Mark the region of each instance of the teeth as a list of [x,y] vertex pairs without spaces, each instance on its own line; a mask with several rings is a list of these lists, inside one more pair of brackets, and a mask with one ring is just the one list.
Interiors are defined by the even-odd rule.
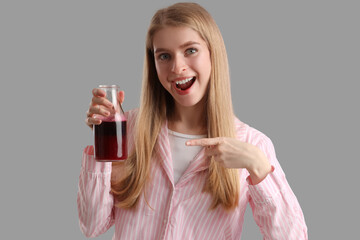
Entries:
[[192,77],[190,78],[188,78],[184,80],[180,81],[176,81],[176,84],[184,84],[192,80],[194,78]]

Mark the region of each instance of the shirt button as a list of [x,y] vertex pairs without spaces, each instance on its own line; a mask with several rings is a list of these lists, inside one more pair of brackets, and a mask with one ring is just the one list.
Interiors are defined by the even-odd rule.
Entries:
[[164,222],[165,225],[167,222],[167,220],[165,218],[163,222]]

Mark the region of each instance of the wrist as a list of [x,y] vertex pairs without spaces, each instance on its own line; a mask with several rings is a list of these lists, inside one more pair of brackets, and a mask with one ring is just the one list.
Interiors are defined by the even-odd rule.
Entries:
[[255,185],[259,183],[264,179],[265,179],[268,174],[272,171],[272,168],[268,160],[261,150],[259,150],[260,154],[258,154],[256,159],[252,161],[248,168],[247,166],[247,171],[249,172],[251,181],[253,185]]

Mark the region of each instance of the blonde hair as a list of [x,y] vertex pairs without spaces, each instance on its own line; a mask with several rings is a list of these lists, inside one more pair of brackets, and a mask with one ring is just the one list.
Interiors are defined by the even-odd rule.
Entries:
[[[112,181],[111,187],[114,198],[118,200],[117,207],[126,208],[135,207],[149,177],[151,158],[154,153],[158,135],[162,126],[173,111],[174,101],[171,95],[164,89],[159,80],[156,72],[153,48],[153,36],[158,30],[167,26],[186,26],[196,31],[206,42],[210,52],[211,64],[211,71],[206,104],[208,137],[235,137],[234,115],[232,106],[228,62],[225,46],[220,32],[214,20],[206,10],[196,3],[177,3],[167,8],[161,9],[156,12],[151,21],[146,38],[146,50],[140,106],[136,124],[135,147],[125,164],[124,175],[119,181]],[[229,210],[236,207],[239,197],[239,178],[237,169],[228,169],[211,159],[209,168],[207,180],[204,186],[204,191],[209,192],[213,199],[211,207],[213,209],[220,205]]]

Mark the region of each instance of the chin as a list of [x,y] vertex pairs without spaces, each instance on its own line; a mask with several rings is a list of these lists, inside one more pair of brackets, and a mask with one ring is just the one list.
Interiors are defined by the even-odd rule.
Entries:
[[184,107],[193,107],[197,105],[201,102],[201,99],[187,99],[184,101],[185,100],[179,101],[175,99],[175,102],[180,105]]

